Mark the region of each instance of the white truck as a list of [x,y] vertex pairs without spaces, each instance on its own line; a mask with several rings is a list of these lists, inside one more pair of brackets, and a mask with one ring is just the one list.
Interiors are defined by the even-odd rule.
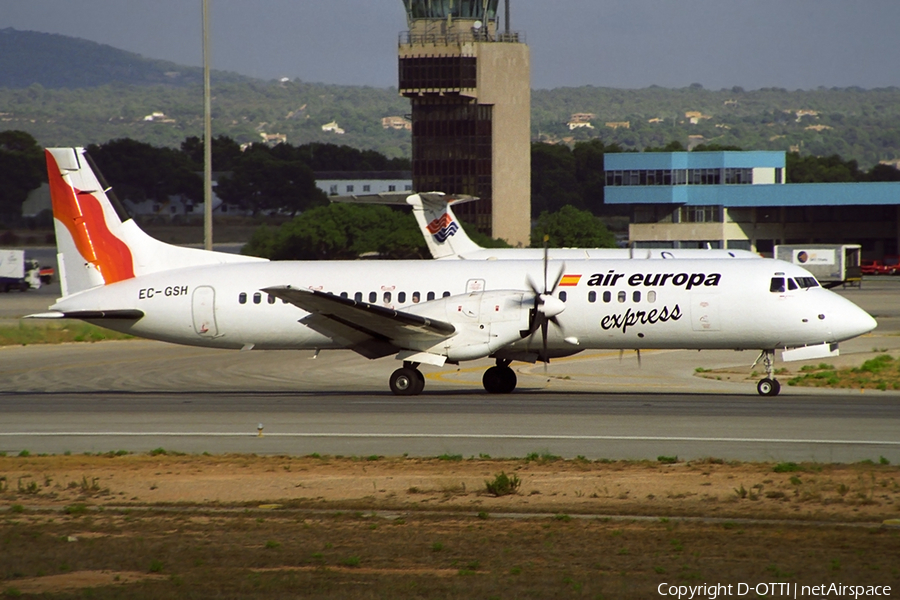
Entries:
[[41,285],[40,266],[36,260],[25,260],[25,250],[0,249],[0,291],[7,292],[14,290],[26,291],[30,289],[38,289]]
[[809,244],[805,245],[776,245],[774,249],[774,258],[802,266],[811,272],[824,287],[831,288],[841,285],[860,285],[862,276],[860,256],[862,247],[858,244]]

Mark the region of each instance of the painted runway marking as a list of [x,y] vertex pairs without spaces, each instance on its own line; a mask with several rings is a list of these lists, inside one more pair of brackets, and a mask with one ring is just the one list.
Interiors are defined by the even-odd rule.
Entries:
[[[432,433],[384,433],[356,432],[350,433],[328,432],[313,433],[309,432],[265,432],[262,437],[279,438],[370,438],[409,439],[495,439],[528,440],[591,441],[637,441],[743,443],[768,444],[772,443],[789,444],[857,445],[880,446],[900,446],[900,441],[868,440],[789,439],[765,438],[742,438],[675,436],[627,436],[581,435],[523,434]],[[76,432],[0,432],[0,438],[9,437],[260,437],[257,432],[213,432],[193,431],[177,432],[173,431],[155,432],[95,432],[80,431]]]

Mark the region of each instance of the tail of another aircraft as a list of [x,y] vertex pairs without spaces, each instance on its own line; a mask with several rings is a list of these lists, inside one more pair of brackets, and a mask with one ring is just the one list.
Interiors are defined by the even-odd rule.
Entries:
[[102,285],[106,285],[150,273],[192,266],[264,260],[257,258],[168,245],[145,234],[128,215],[86,153],[83,148],[52,148],[45,151],[47,163],[56,235],[62,294],[66,296]]
[[469,238],[451,209],[451,205],[478,199],[471,196],[452,196],[439,192],[431,192],[411,194],[403,192],[331,197],[331,202],[341,202],[367,204],[412,205],[414,215],[433,258],[439,259],[450,258],[464,258],[466,254],[484,249]]

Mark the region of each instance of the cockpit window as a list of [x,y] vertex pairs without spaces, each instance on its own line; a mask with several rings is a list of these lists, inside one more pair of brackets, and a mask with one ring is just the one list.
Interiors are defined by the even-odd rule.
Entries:
[[793,278],[788,278],[787,282],[788,284],[788,290],[794,290],[798,289],[798,285],[797,284]]
[[804,289],[819,287],[819,283],[817,281],[814,277],[797,277],[796,280],[799,286]]
[[772,277],[770,285],[770,292],[777,293],[781,293],[785,292],[785,277]]

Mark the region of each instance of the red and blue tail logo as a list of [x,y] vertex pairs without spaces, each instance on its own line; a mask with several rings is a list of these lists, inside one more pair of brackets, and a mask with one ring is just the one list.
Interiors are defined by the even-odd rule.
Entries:
[[440,217],[433,220],[426,226],[427,230],[434,236],[437,241],[442,243],[449,237],[455,234],[459,228],[459,227],[447,213],[445,213]]

